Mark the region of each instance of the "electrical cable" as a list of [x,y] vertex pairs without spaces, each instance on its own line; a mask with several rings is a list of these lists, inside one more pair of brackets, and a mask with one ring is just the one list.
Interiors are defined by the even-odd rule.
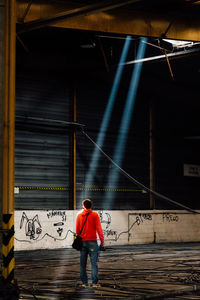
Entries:
[[31,121],[46,122],[52,125],[53,124],[57,123],[58,124],[65,126],[74,126],[83,128],[85,126],[84,124],[80,124],[76,122],[69,122],[61,120],[52,119],[37,117],[30,117],[26,116],[16,115],[16,120],[20,120],[20,119],[24,121],[24,120],[27,121],[25,120]]
[[136,185],[141,188],[145,191],[157,197],[166,201],[182,208],[192,213],[199,214],[200,214],[200,213],[178,202],[173,200],[168,197],[161,194],[157,192],[152,190],[141,183],[134,178],[118,165],[110,156],[105,153],[102,149],[84,130],[85,126],[84,124],[80,124],[76,122],[68,122],[57,120],[53,120],[41,118],[30,117],[16,116],[16,117],[24,119],[40,121],[44,121],[63,124],[64,125],[70,125],[78,127],[82,129],[82,133],[92,142],[107,159],[114,165],[118,168],[121,173]]
[[120,172],[136,185],[138,186],[147,192],[157,197],[166,201],[182,208],[192,213],[200,214],[200,213],[178,202],[173,200],[168,197],[161,194],[157,192],[152,190],[141,183],[134,178],[118,165],[110,156],[106,154],[98,144],[85,132],[83,127],[81,127],[82,129],[82,133],[92,142],[107,159],[114,165],[118,168]]

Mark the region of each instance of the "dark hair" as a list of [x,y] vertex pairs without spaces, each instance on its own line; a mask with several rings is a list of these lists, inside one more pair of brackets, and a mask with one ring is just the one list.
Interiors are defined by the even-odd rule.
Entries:
[[92,200],[88,199],[85,199],[82,203],[85,208],[88,209],[92,208]]

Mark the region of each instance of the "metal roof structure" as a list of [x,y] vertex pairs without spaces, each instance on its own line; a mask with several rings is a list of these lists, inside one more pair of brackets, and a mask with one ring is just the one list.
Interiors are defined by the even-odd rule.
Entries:
[[103,32],[107,33],[128,34],[142,36],[158,37],[183,40],[200,41],[200,22],[199,18],[200,6],[200,1],[190,0],[167,0],[163,1],[155,0],[112,0],[96,1],[92,0],[82,1],[73,0],[69,1],[61,0],[42,0],[38,1],[17,0],[17,20],[18,26],[17,30],[18,34],[26,31],[30,31],[39,28],[49,26],[54,26],[75,29],[79,29]]

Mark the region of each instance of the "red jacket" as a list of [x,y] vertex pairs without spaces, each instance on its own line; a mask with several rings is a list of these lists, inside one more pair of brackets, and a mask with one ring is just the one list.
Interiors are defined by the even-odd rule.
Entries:
[[97,240],[97,232],[102,244],[104,244],[104,239],[103,232],[100,220],[98,213],[95,212],[90,209],[83,209],[78,215],[76,221],[76,231],[77,235],[80,235],[80,232],[88,213],[89,213],[87,220],[85,224],[82,232],[81,235],[83,241],[93,240]]

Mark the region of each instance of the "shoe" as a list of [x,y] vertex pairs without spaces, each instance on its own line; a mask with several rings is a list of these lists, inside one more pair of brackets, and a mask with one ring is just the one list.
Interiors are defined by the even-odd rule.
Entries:
[[96,283],[97,284],[92,284],[92,287],[95,288],[100,288],[102,286],[100,284]]
[[88,284],[82,284],[81,287],[85,288],[89,287]]

